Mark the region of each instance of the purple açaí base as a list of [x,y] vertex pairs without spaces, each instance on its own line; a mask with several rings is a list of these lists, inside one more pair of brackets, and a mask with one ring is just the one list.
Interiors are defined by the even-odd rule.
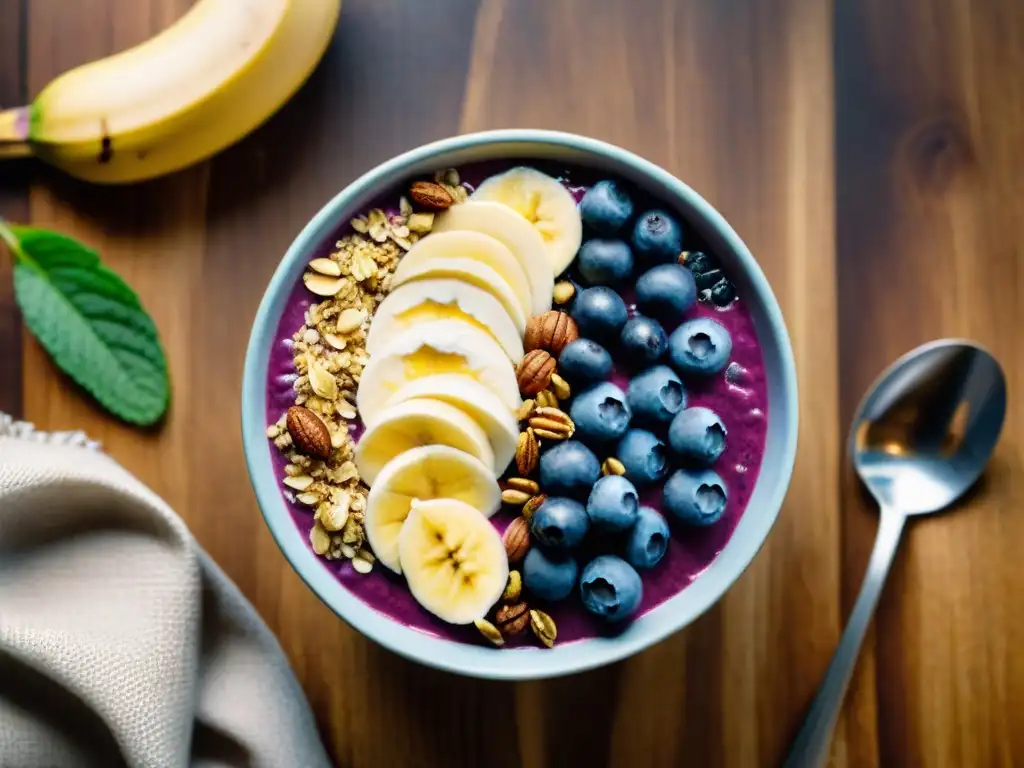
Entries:
[[[767,394],[763,363],[752,320],[740,298],[726,309],[699,303],[680,320],[710,316],[726,327],[734,339],[730,369],[705,381],[685,380],[688,405],[706,406],[718,413],[728,430],[727,449],[714,467],[728,487],[729,499],[724,517],[712,527],[699,529],[673,524],[671,541],[664,559],[655,568],[643,573],[644,595],[639,614],[650,610],[680,592],[707,568],[727,543],[748,503],[760,470],[767,426]],[[374,609],[414,629],[457,641],[479,642],[475,628],[453,627],[435,618],[416,603],[402,578],[378,566],[370,575],[358,575],[346,561],[320,561],[353,594]],[[278,327],[269,365],[267,388],[267,424],[275,422],[294,401],[291,335],[303,324],[305,311],[316,298],[299,281],[293,290]],[[530,605],[548,611],[556,622],[560,643],[611,633],[615,630],[584,612],[575,593],[566,600],[551,606],[535,600]],[[525,162],[565,179],[578,198],[586,187],[596,181],[586,169],[567,170],[540,162]],[[289,500],[290,492],[279,484],[294,522],[306,541],[313,522],[309,509]],[[475,183],[507,167],[508,163],[487,162],[460,169],[463,179]],[[642,503],[661,509],[661,488],[642,492]],[[400,190],[387,190],[374,205],[394,208]],[[502,510],[491,520],[502,532],[516,515]],[[278,451],[271,450],[277,477],[283,477],[284,459]],[[328,255],[337,237],[346,233],[347,227],[323,244],[318,255]],[[617,368],[612,379],[625,389],[629,373]],[[687,240],[690,250],[708,250],[700,241]],[[363,429],[359,425],[353,434],[357,440]],[[639,200],[638,207],[657,203]]]

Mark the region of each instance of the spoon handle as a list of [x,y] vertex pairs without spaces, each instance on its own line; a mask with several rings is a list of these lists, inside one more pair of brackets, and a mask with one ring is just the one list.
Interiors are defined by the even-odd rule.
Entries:
[[832,732],[856,663],[864,636],[870,623],[898,544],[906,517],[902,512],[883,507],[878,531],[864,580],[849,620],[828,669],[784,764],[785,768],[815,768],[826,765],[829,756]]

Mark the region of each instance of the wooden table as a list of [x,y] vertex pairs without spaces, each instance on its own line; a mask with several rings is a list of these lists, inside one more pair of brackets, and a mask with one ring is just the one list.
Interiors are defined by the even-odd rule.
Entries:
[[[842,449],[846,428],[862,391],[885,364],[919,342],[950,335],[977,338],[1002,360],[1015,393],[1024,375],[1024,181],[1024,3],[1006,0],[692,0],[346,0],[337,36],[322,65],[301,93],[261,130],[208,163],[152,183],[117,190],[87,186],[32,163],[0,166],[0,210],[9,218],[60,229],[88,241],[139,291],[161,330],[173,371],[174,401],[165,427],[149,433],[129,429],[99,412],[64,379],[20,327],[11,297],[8,260],[0,258],[0,406],[48,428],[85,428],[175,507],[278,634],[307,692],[337,763],[347,766],[768,766],[778,762],[824,669],[862,576],[878,519],[847,468]],[[518,125],[586,133],[636,150],[691,183],[730,219],[763,265],[783,306],[796,351],[802,413],[799,457],[788,500],[763,552],[722,602],[687,630],[624,664],[568,679],[516,686],[460,679],[403,661],[355,634],[307,591],[280,555],[260,518],[242,462],[238,410],[243,352],[253,314],[268,278],[291,239],[321,204],[358,174],[403,149],[458,132]],[[1024,761],[1024,677],[1022,413],[1013,398],[1003,439],[984,485],[965,510],[913,524],[890,580],[837,730],[835,766],[999,766]],[[0,104],[21,104],[61,70],[136,43],[170,23],[191,0],[0,0]]]

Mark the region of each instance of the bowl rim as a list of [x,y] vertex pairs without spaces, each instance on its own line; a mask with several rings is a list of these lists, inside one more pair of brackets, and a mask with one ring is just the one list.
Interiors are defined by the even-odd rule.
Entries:
[[[652,162],[612,144],[576,134],[538,129],[508,129],[471,133],[427,143],[380,163],[343,188],[315,214],[293,241],[272,276],[256,313],[244,361],[241,408],[243,446],[247,470],[263,517],[283,555],[307,586],[339,617],[362,634],[395,653],[428,666],[462,675],[501,680],[531,680],[567,675],[603,666],[632,656],[687,626],[714,605],[743,573],[763,546],[783,504],[795,462],[798,428],[798,406],[796,371],[790,339],[780,308],[765,275],[744,242],[719,212],[685,183]],[[735,533],[707,570],[682,591],[634,621],[618,636],[588,638],[547,649],[521,648],[505,650],[456,642],[406,626],[374,609],[342,585],[314,553],[294,524],[279,488],[266,432],[266,381],[272,336],[276,333],[281,313],[273,310],[291,295],[297,270],[340,223],[340,217],[356,200],[367,198],[411,167],[442,155],[494,145],[523,143],[572,154],[581,152],[625,166],[663,191],[674,206],[686,207],[732,251],[761,305],[776,346],[781,403],[770,397],[769,434],[774,419],[781,419],[782,442],[774,450],[779,462],[776,481],[741,543]],[[732,548],[733,571],[708,583],[709,574]]]

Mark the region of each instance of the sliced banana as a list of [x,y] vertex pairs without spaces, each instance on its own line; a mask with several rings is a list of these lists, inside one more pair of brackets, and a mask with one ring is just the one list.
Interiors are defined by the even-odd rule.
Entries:
[[511,251],[521,265],[530,285],[532,301],[532,314],[540,314],[551,309],[554,279],[545,241],[538,231],[523,217],[507,206],[496,202],[472,200],[453,206],[436,218],[431,237],[443,231],[465,230],[483,233],[500,241]]
[[494,467],[497,474],[502,474],[512,461],[516,450],[519,432],[517,419],[513,411],[505,406],[493,392],[472,377],[460,374],[439,374],[416,379],[404,385],[387,400],[386,407],[415,398],[429,397],[449,403],[467,414],[480,426],[487,435],[494,457]]
[[434,320],[455,319],[469,323],[489,333],[502,347],[512,362],[517,363],[525,355],[520,334],[509,315],[493,295],[482,289],[461,280],[440,278],[413,281],[394,289],[380,304],[375,311],[366,341],[366,350],[372,356],[396,335],[414,325]]
[[508,247],[493,237],[479,232],[462,230],[435,233],[418,241],[402,258],[402,262],[408,268],[434,259],[467,258],[488,266],[500,275],[513,291],[524,314],[529,317],[533,308],[530,286],[522,266]]
[[477,458],[494,473],[495,457],[486,434],[477,422],[457,407],[432,398],[416,398],[384,407],[374,425],[364,432],[356,445],[354,459],[362,479],[372,487],[380,470],[394,457],[416,447],[431,445],[446,445],[463,451]]
[[526,314],[508,283],[492,268],[478,261],[463,257],[436,258],[418,263],[408,262],[403,258],[399,263],[392,278],[392,289],[416,281],[439,278],[457,279],[487,291],[496,298],[512,320],[520,334],[525,330]]
[[521,404],[515,370],[504,351],[489,334],[468,323],[453,319],[425,322],[412,326],[394,337],[371,356],[361,375],[355,404],[367,428],[376,422],[385,402],[402,386],[410,381],[431,375],[453,373],[468,375],[493,391],[506,408],[517,409]]
[[493,473],[481,462],[463,451],[448,446],[433,445],[413,449],[398,455],[382,468],[369,492],[364,513],[364,523],[367,539],[378,560],[396,573],[402,573],[399,549],[399,535],[414,500],[441,498],[455,499],[469,505],[483,521],[495,513],[501,504],[501,492]]
[[575,257],[582,241],[582,223],[575,198],[558,180],[533,168],[522,166],[488,178],[477,189],[472,196],[472,200],[499,202],[510,207],[529,221],[544,240],[553,275],[557,276],[567,268]]
[[411,512],[399,535],[399,554],[411,593],[423,607],[446,622],[458,625],[471,623],[484,616],[501,597],[507,583],[509,572],[507,556],[501,537],[493,526],[471,506],[455,499],[440,498],[432,500],[414,500],[411,505]]

